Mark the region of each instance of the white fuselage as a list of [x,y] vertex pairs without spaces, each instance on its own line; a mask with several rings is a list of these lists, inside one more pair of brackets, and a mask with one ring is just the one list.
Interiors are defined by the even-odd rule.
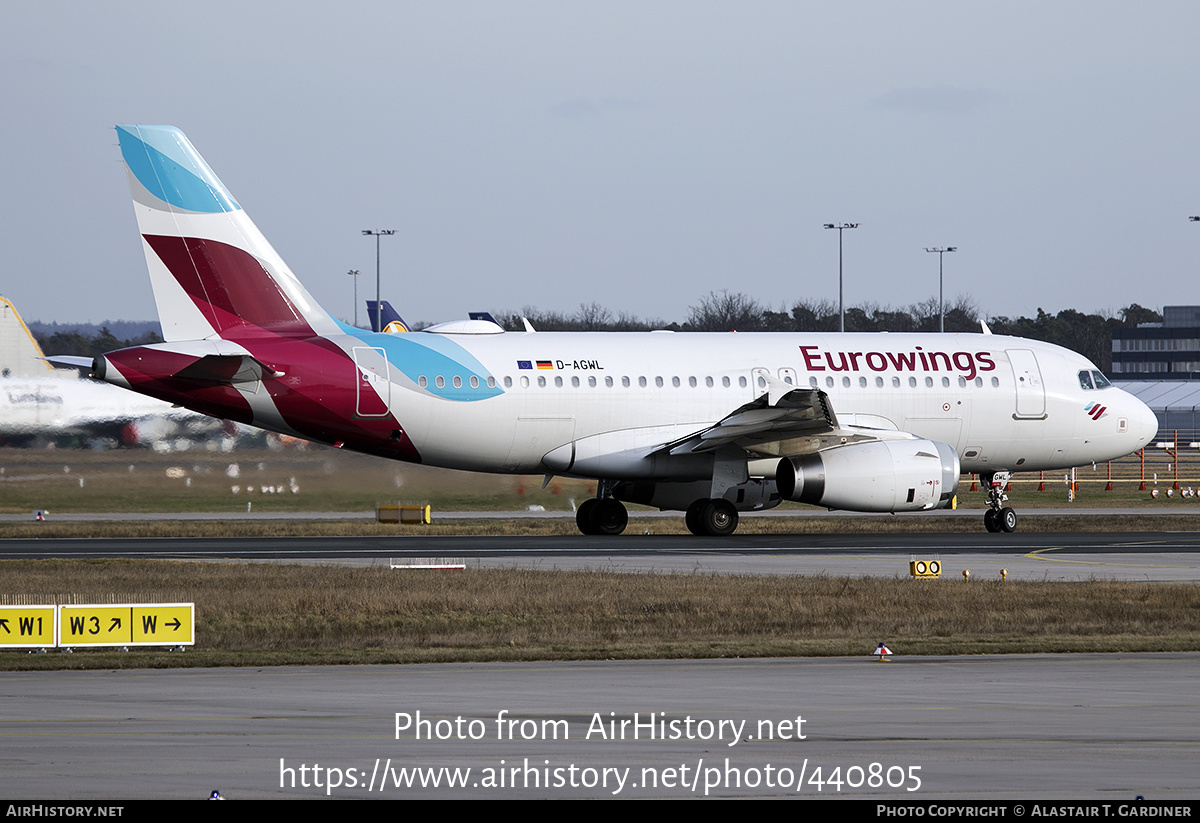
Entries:
[[[440,379],[449,391],[456,376],[469,395],[469,374],[398,374],[392,365],[388,405],[428,464],[480,471],[575,473],[590,476],[679,478],[681,462],[636,460],[656,447],[708,427],[767,390],[765,374],[798,387],[816,387],[827,393],[841,426],[901,431],[951,445],[966,472],[1049,470],[1111,459],[1136,451],[1154,436],[1158,422],[1143,403],[1119,389],[1084,387],[1079,374],[1099,371],[1081,355],[1049,344],[997,335],[961,334],[510,333],[439,335],[473,355],[499,392],[480,399],[447,400],[421,388]],[[555,450],[567,444],[580,456],[626,455],[628,459],[568,462]]]

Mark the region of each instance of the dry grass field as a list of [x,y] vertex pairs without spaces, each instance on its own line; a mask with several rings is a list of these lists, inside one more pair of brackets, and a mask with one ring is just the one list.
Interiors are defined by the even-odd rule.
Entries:
[[354,567],[140,561],[46,561],[3,563],[1,599],[11,602],[195,602],[197,619],[196,646],[187,652],[90,650],[71,654],[0,654],[0,669],[17,669],[571,659],[866,655],[882,640],[899,654],[930,654],[1194,650],[1200,646],[1200,585],[1099,582],[1082,584],[937,581],[880,578],[784,577],[510,569],[446,572]]

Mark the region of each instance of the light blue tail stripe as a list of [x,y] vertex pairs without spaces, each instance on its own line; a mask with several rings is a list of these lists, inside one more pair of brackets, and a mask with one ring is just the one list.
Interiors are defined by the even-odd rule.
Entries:
[[163,201],[178,208],[205,213],[240,211],[240,206],[178,129],[168,126],[118,126],[117,131],[124,160],[131,171],[146,190]]

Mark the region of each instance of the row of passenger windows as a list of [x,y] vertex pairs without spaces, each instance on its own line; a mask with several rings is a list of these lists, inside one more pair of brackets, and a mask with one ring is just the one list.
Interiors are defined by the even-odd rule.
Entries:
[[[636,378],[638,388],[645,388],[649,386],[650,377],[640,376]],[[536,386],[545,388],[550,382],[546,376],[540,374],[536,379]],[[634,378],[623,376],[620,380],[620,385],[625,388],[632,388]],[[586,378],[587,387],[597,387],[600,383],[600,379],[593,375]],[[610,375],[603,378],[603,385],[612,389],[616,384],[616,379]],[[576,389],[584,384],[579,376],[571,376],[570,385]],[[658,375],[652,379],[656,387],[661,388],[666,385],[666,379]],[[532,385],[529,376],[520,376],[519,383],[523,389]],[[714,388],[717,382],[712,376],[704,378],[705,387]],[[562,376],[555,376],[552,383],[556,387],[562,387],[566,382]],[[732,385],[732,379],[726,376],[720,379],[722,387],[729,389]],[[683,386],[681,377],[671,377],[670,384],[676,388]],[[687,378],[688,387],[695,388],[699,386],[698,378],[694,377]],[[740,388],[745,388],[749,385],[747,378],[743,376],[737,379],[737,383]],[[509,388],[513,387],[513,378],[507,375],[504,379],[504,387]]]
[[[667,385],[667,379],[659,375],[653,378],[621,376],[620,385],[625,388],[632,388],[635,378],[638,388],[647,388],[652,378],[655,387],[662,388]],[[600,385],[601,378],[592,375],[585,378],[587,387],[594,388]],[[444,376],[435,376],[432,381],[439,390],[445,388],[448,382]],[[540,388],[547,387],[551,382],[544,374],[536,377],[536,386]],[[699,388],[701,380],[694,375],[685,379],[689,388]],[[835,388],[839,382],[832,375],[824,378],[824,388]],[[572,388],[580,388],[585,381],[578,376],[573,376],[568,379]],[[449,382],[455,389],[462,388],[464,379],[460,376],[453,376]],[[683,387],[684,379],[676,376],[669,378],[670,386],[677,388]],[[612,388],[616,385],[616,377],[606,376],[602,379],[605,387]],[[861,388],[868,388],[870,384],[869,377],[859,376],[856,384]],[[895,389],[903,386],[902,377],[892,376],[889,384]],[[854,384],[851,377],[843,376],[840,380],[842,388],[851,388]],[[715,388],[717,381],[713,376],[703,378],[704,387]],[[723,388],[732,388],[733,382],[729,376],[720,377],[720,383]],[[884,388],[887,384],[883,376],[875,376],[874,381],[875,388]],[[906,379],[908,387],[916,389],[919,385],[918,377],[910,376]],[[471,388],[480,388],[480,378],[472,376],[466,381]],[[530,377],[523,375],[519,379],[520,388],[528,388],[531,384]],[[552,382],[555,387],[563,387],[567,381],[561,376],[554,376]],[[932,376],[925,376],[923,380],[925,388],[933,388],[936,382]],[[822,386],[819,377],[811,376],[808,384],[816,389]],[[737,379],[738,388],[748,387],[748,378],[740,375]],[[951,378],[943,375],[940,379],[941,388],[951,387]],[[512,388],[515,382],[511,376],[504,376],[503,383],[505,388]],[[759,389],[767,388],[766,379],[760,375],[755,381]],[[968,384],[968,379],[960,375],[957,379],[958,387],[965,388]],[[420,376],[417,384],[426,389],[429,384],[428,377]],[[975,387],[984,387],[984,379],[978,376],[971,381]],[[495,377],[487,377],[486,382],[487,388],[496,388]],[[992,387],[999,387],[1000,380],[994,376],[989,379]],[[782,378],[784,383],[793,384],[792,376],[787,375]]]
[[[445,388],[446,384],[446,379],[441,375],[434,377],[434,385],[440,389]],[[453,376],[450,381],[451,385],[455,388],[462,388],[463,384],[463,380],[461,376]],[[480,387],[480,380],[478,376],[472,375],[467,382],[472,389]],[[418,385],[422,388],[428,388],[429,381],[425,375],[418,378]],[[495,378],[489,376],[486,380],[486,384],[487,388],[493,389],[497,386]],[[512,380],[506,379],[506,384],[510,384]]]

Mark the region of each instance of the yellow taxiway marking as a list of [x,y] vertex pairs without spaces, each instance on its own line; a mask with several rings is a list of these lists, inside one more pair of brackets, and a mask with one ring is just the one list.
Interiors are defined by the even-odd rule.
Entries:
[[1025,559],[1102,566],[1137,568],[1194,568],[1194,565],[1170,565],[1146,563],[1120,563],[1099,561],[1090,559],[1072,559],[1042,556],[1047,552],[1066,550],[1066,547],[1054,547],[1043,549],[1038,549],[1024,555]]

